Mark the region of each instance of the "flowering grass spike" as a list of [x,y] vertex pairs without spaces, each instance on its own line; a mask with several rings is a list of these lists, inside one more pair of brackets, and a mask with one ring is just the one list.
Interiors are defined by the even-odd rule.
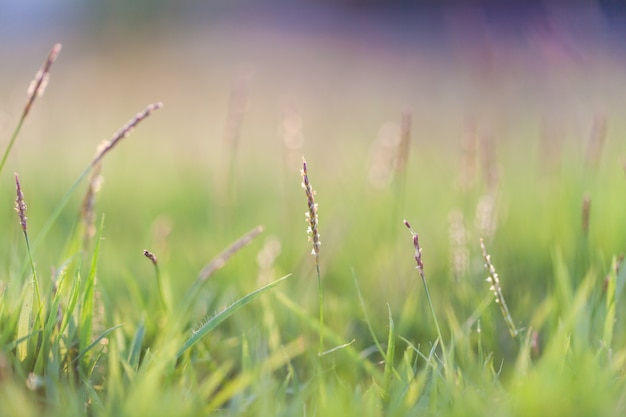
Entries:
[[307,233],[310,241],[313,240],[313,248],[311,254],[315,257],[316,265],[319,265],[319,255],[321,242],[318,227],[318,206],[315,202],[314,198],[315,194],[310,183],[307,170],[307,164],[305,159],[303,157],[303,168],[301,171],[302,179],[303,177],[302,187],[305,191],[307,198],[308,206],[308,210],[305,214],[305,219],[309,225],[307,229]]
[[486,280],[490,285],[490,289],[493,293],[495,297],[495,300],[499,307],[506,324],[512,337],[515,338],[519,333],[511,316],[504,298],[498,275],[491,261],[490,255],[487,252],[483,239],[481,239],[480,242],[482,253],[486,268],[489,274]]

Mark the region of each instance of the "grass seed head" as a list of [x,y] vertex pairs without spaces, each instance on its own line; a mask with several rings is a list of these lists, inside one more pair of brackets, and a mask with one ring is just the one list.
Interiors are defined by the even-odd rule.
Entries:
[[57,42],[52,48],[42,66],[33,79],[30,84],[27,91],[28,99],[23,112],[22,118],[25,118],[28,114],[36,98],[43,95],[48,82],[50,70],[57,58],[62,48],[61,44]]
[[402,221],[409,230],[412,235],[413,244],[415,251],[415,255],[414,255],[417,267],[423,280],[424,278],[424,267],[422,259],[422,250],[419,244],[419,237],[417,233],[413,229],[410,225],[407,220]]
[[140,122],[146,118],[153,112],[159,109],[164,105],[160,102],[159,102],[148,105],[142,112],[140,112],[117,132],[116,133],[111,140],[106,140],[99,145],[95,156],[90,165],[94,166],[112,149],[123,139],[129,135]]
[[144,256],[150,260],[156,267],[157,264],[157,257],[151,252],[146,249],[144,249],[143,252]]
[[25,202],[18,175],[19,174],[15,173],[16,191],[17,197],[16,195],[15,209],[19,216],[20,224],[22,228],[25,233],[27,232],[27,219],[26,212],[27,206]]
[[303,156],[303,167],[301,171],[301,175],[303,179],[302,186],[306,193],[308,205],[308,210],[305,214],[305,219],[308,224],[307,230],[307,234],[309,237],[309,241],[313,240],[313,248],[311,253],[315,258],[316,264],[319,264],[319,254],[321,242],[318,227],[318,206],[315,202],[314,198],[315,194],[309,180],[306,161]]
[[482,254],[485,264],[484,264],[489,274],[486,280],[490,285],[489,289],[492,291],[495,297],[495,301],[498,305],[510,333],[514,339],[519,334],[519,330],[517,329],[508,309],[501,287],[499,277],[491,261],[491,257],[487,252],[483,239],[481,237],[480,244],[482,250]]

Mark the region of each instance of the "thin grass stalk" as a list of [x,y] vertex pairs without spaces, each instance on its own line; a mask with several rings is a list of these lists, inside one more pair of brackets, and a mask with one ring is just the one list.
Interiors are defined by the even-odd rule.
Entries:
[[404,224],[408,229],[412,236],[413,245],[415,250],[415,255],[414,255],[417,266],[416,267],[422,280],[430,310],[433,317],[441,347],[444,360],[445,362],[447,360],[446,349],[442,334],[437,318],[427,284],[425,277],[422,256],[422,250],[419,244],[419,237],[407,220],[403,220]]
[[510,334],[513,339],[520,333],[516,326],[509,311],[503,294],[498,275],[491,261],[491,257],[487,252],[483,239],[481,237],[480,244],[485,265],[489,275],[486,280],[490,285],[490,289],[494,294],[496,303],[499,307]]
[[385,361],[387,360],[386,353],[381,344],[374,330],[366,310],[364,301],[358,282],[357,276],[353,267],[351,270],[360,305],[364,315],[364,318],[371,336],[379,352]]
[[389,332],[388,331],[387,349],[385,357],[385,362],[383,380],[384,398],[388,401],[390,397],[392,376],[396,371],[394,367],[395,344],[396,332],[390,306],[391,305],[387,304],[388,310]]
[[315,191],[313,190],[309,180],[306,161],[303,156],[303,167],[301,171],[301,175],[303,179],[301,186],[305,191],[307,198],[308,209],[305,213],[305,218],[308,224],[307,231],[308,239],[313,242],[313,247],[311,254],[315,260],[316,272],[318,285],[319,307],[320,335],[319,333],[319,352],[322,353],[324,344],[324,331],[323,288],[322,289],[319,257],[321,241],[318,226],[318,206],[314,200]]
[[29,113],[37,97],[42,96],[45,90],[49,77],[50,70],[57,58],[62,48],[61,44],[57,42],[52,48],[42,66],[29,86],[27,93],[28,97],[27,101],[17,125],[13,132],[3,155],[0,165],[0,174],[1,174],[5,165],[6,161],[21,130],[24,122]]
[[15,209],[18,214],[22,230],[24,235],[28,253],[32,275],[33,277],[32,284],[34,288],[35,302],[34,309],[37,315],[37,323],[40,323],[39,319],[41,312],[40,310],[42,305],[38,279],[34,260],[27,229],[27,218],[26,214],[27,206],[25,202],[18,174],[15,173],[16,192],[17,196],[16,195]]
[[157,285],[161,307],[165,313],[168,309],[165,294],[157,258],[153,253],[146,249],[143,250],[143,255],[150,260],[154,267]]
[[258,225],[238,239],[203,268],[198,275],[197,281],[205,282],[211,275],[219,269],[222,268],[231,257],[244,247],[248,245],[253,239],[261,233],[264,229],[262,225]]
[[153,104],[148,105],[143,111],[139,113],[114,135],[112,139],[103,143],[99,146],[95,156],[88,166],[71,186],[58,203],[48,220],[43,227],[38,236],[33,243],[33,250],[36,250],[38,246],[47,234],[76,189],[80,184],[99,163],[104,157],[108,153],[123,139],[127,137],[134,129],[137,125],[155,111],[162,107],[162,103],[158,102]]
[[183,313],[190,307],[197,296],[201,288],[214,273],[225,265],[227,261],[244,247],[248,245],[257,236],[263,231],[263,226],[259,225],[254,228],[235,241],[227,248],[202,268],[194,283],[189,289],[183,299],[182,307]]

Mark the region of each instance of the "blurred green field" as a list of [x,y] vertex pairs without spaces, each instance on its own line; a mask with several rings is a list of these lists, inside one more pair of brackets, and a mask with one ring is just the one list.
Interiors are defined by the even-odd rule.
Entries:
[[[496,69],[492,94],[480,98],[469,68],[447,68],[447,58],[407,54],[407,50],[363,49],[307,38],[283,38],[271,32],[229,35],[214,28],[193,42],[173,39],[152,49],[143,42],[122,51],[67,44],[52,72],[47,94],[37,100],[0,178],[0,265],[0,383],[0,410],[11,415],[295,415],[620,415],[624,412],[625,314],[622,304],[626,270],[613,265],[626,248],[624,146],[618,82],[622,68],[605,63],[601,82],[593,71],[574,74],[553,90],[529,90],[533,78]],[[87,354],[80,370],[56,369],[61,358],[51,356],[39,373],[30,374],[29,361],[18,359],[16,322],[29,276],[27,250],[14,208],[15,190],[11,172],[18,172],[27,203],[30,239],[34,242],[63,195],[90,162],[98,143],[112,134],[146,104],[159,100],[165,103],[104,159],[102,188],[94,206],[102,227],[99,253],[93,255],[95,240],[83,252],[68,250],[87,183],[83,181],[33,254],[43,294],[51,294],[51,276],[72,256],[69,269],[87,274],[92,257],[97,257],[97,301],[93,316],[101,331],[123,323]],[[340,348],[318,358],[318,288],[304,214],[307,207],[299,171],[305,155],[319,207],[326,349]],[[264,232],[209,278],[185,313],[183,329],[176,327],[176,313],[203,266],[255,225],[264,225]],[[8,79],[2,78],[2,149],[22,111],[25,88],[41,58],[36,55]],[[292,277],[237,312],[177,360],[172,354],[194,330],[235,300],[288,273]],[[478,239],[484,238],[520,336],[512,338],[489,289]],[[415,264],[414,249],[402,219],[407,219],[419,234],[428,286],[444,338],[433,347],[438,335]],[[141,251],[154,251],[171,306],[162,310],[153,267]],[[409,153],[397,153],[401,114],[413,114]],[[132,367],[132,341],[144,329],[138,362]],[[588,234],[583,229],[583,199],[591,201]],[[393,158],[407,158],[406,171],[394,169]],[[594,140],[602,145],[597,159],[587,149]],[[546,70],[543,80],[547,85],[559,77]],[[593,134],[604,119],[607,136]],[[43,378],[43,385],[32,388],[33,377]],[[252,48],[247,39],[265,36]],[[395,357],[386,349],[395,342]]]

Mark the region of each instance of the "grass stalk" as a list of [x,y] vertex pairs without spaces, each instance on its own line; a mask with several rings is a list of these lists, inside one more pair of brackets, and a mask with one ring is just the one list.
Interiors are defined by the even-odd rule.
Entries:
[[166,300],[165,294],[157,258],[154,254],[146,249],[143,250],[143,255],[150,260],[154,267],[160,303],[164,313],[168,311],[168,304]]
[[319,335],[319,353],[324,352],[324,333],[323,329],[324,325],[323,290],[321,279],[319,256],[321,243],[318,225],[318,206],[314,198],[315,192],[312,188],[308,175],[306,159],[303,158],[303,167],[301,171],[301,175],[303,179],[301,186],[305,191],[307,198],[308,209],[305,213],[305,220],[308,222],[307,233],[309,240],[313,242],[313,248],[311,253],[315,260],[316,271],[318,287],[320,332]]
[[490,289],[493,293],[495,297],[495,300],[499,307],[510,334],[513,339],[520,333],[516,326],[508,309],[501,287],[499,277],[491,261],[491,257],[487,252],[483,239],[481,239],[480,244],[485,265],[489,275],[486,280],[490,285]]
[[422,257],[422,250],[419,244],[419,237],[407,220],[404,220],[404,224],[410,232],[412,236],[413,244],[415,251],[415,255],[414,255],[418,271],[422,281],[427,299],[436,328],[437,333],[441,344],[443,359],[447,362],[446,349],[442,334],[429,291],[426,279],[425,280],[424,267]]
[[183,299],[183,310],[191,306],[197,295],[202,287],[211,276],[225,265],[227,261],[244,247],[248,245],[257,236],[263,231],[263,225],[259,225],[246,233],[234,242],[202,268],[197,277],[194,283],[189,289]]
[[116,132],[111,140],[105,141],[99,146],[95,156],[87,167],[70,187],[61,199],[53,211],[48,220],[42,228],[39,234],[33,243],[33,250],[36,250],[40,243],[45,237],[78,186],[100,162],[104,157],[108,153],[123,139],[127,137],[141,121],[148,117],[153,112],[161,108],[163,103],[158,102],[153,104],[148,105],[143,111],[139,113],[118,131]]
[[31,83],[27,91],[28,97],[27,101],[17,125],[13,132],[0,162],[0,175],[2,172],[5,164],[15,142],[22,128],[23,124],[29,113],[37,97],[42,96],[46,88],[49,77],[50,70],[57,58],[62,48],[61,44],[57,43],[52,48],[42,66]]
[[[15,174],[16,192],[15,210],[18,214],[21,227],[25,238],[32,276],[32,280],[31,284],[33,289],[32,299],[26,301],[25,306],[30,305],[31,307],[31,311],[23,311],[26,317],[30,317],[34,311],[35,315],[34,327],[42,325],[41,316],[41,311],[42,305],[41,296],[37,272],[30,243],[28,232],[26,211],[27,207],[25,201],[18,174]],[[31,298],[29,290],[27,293],[27,298]],[[29,324],[29,332],[33,329]],[[22,322],[22,327],[25,325]]]
[[196,330],[193,331],[191,336],[185,341],[176,354],[176,358],[179,358],[203,337],[238,310],[256,298],[263,293],[275,287],[291,276],[291,273],[254,291],[241,298],[219,313],[208,320]]

